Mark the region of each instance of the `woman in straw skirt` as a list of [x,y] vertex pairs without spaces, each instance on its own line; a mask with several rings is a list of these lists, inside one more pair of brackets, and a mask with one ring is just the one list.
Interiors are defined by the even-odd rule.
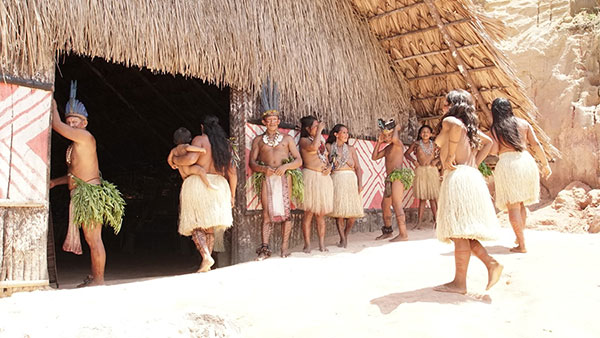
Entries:
[[[428,125],[424,125],[419,129],[416,142],[414,142],[404,154],[405,158],[415,164],[415,176],[413,184],[413,190],[415,198],[419,200],[418,215],[417,224],[413,227],[416,228],[420,225],[424,211],[426,202],[429,201],[435,225],[437,206],[437,202],[440,186],[440,176],[436,165],[439,160],[436,158],[435,153],[436,148],[432,136],[433,129]],[[415,154],[416,160],[410,155]]]
[[310,237],[313,214],[316,219],[317,225],[317,231],[319,239],[319,249],[323,252],[328,251],[324,244],[325,232],[325,215],[330,213],[333,209],[333,183],[330,175],[331,169],[328,158],[324,140],[321,133],[324,128],[324,123],[319,121],[313,116],[305,116],[300,120],[301,124],[301,137],[299,143],[300,153],[303,161],[304,197],[303,205],[304,214],[302,225],[304,240],[304,253],[310,253],[311,249]]
[[[455,279],[451,282],[435,287],[435,291],[465,294],[467,290],[466,281],[467,270],[471,254],[479,258],[485,265],[488,271],[488,280],[487,289],[491,288],[499,280],[503,267],[495,259],[490,256],[479,241],[493,239],[495,231],[499,226],[491,199],[485,182],[477,167],[489,152],[492,146],[492,140],[477,129],[477,119],[474,113],[474,106],[466,103],[458,103],[452,106],[449,112],[442,118],[440,135],[436,138],[436,142],[440,148],[440,158],[442,162],[444,171],[444,178],[441,188],[438,202],[437,237],[442,242],[454,242],[455,250]],[[470,95],[465,90],[457,93],[465,96],[465,102],[470,99]],[[453,90],[452,95],[457,94]]]
[[495,200],[497,208],[501,210],[508,210],[509,220],[515,233],[517,246],[509,250],[513,252],[526,253],[524,236],[523,232],[525,228],[527,211],[524,206],[539,202],[540,185],[538,168],[536,162],[527,150],[527,144],[531,145],[535,153],[543,164],[543,174],[546,179],[552,174],[542,147],[529,123],[522,119],[514,116],[510,102],[504,98],[496,98],[492,104],[493,122],[491,128],[491,133],[495,142],[492,152],[499,154],[499,160],[496,165],[494,174],[495,186]]
[[213,249],[224,249],[223,236],[224,230],[232,225],[232,204],[235,199],[235,188],[237,181],[237,176],[231,160],[231,154],[226,136],[216,117],[208,115],[202,125],[202,135],[194,137],[191,145],[204,148],[206,153],[190,152],[185,156],[173,157],[172,161],[176,166],[193,165],[198,165],[206,170],[208,180],[215,189],[209,189],[200,176],[194,175],[185,177],[180,194],[179,234],[186,236],[191,236],[202,257],[202,262],[198,272],[208,272],[215,261],[211,256]]
[[362,170],[359,163],[355,148],[347,144],[349,136],[347,127],[342,124],[337,124],[330,132],[327,142],[327,148],[332,166],[333,196],[333,210],[328,216],[336,218],[338,232],[340,237],[339,247],[347,248],[348,236],[355,222],[355,219],[364,217],[364,212],[362,200],[360,193],[362,189]]

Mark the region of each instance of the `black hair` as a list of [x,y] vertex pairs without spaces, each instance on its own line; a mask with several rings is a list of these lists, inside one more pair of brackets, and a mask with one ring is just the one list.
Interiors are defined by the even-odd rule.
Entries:
[[310,135],[307,129],[311,127],[315,120],[317,122],[317,118],[311,115],[300,118],[300,122],[301,124],[300,137],[310,137]]
[[[470,93],[465,90],[461,89],[457,89],[449,92],[446,96],[445,100],[449,107],[450,108],[456,105],[463,103],[472,106],[474,112],[475,108],[473,99]],[[440,133],[442,126],[442,121],[448,116],[450,116],[450,111],[442,116],[439,123],[436,128],[436,134]]]
[[226,175],[231,162],[231,158],[232,156],[229,148],[229,144],[227,136],[222,127],[220,126],[218,118],[212,115],[207,115],[203,120],[202,124],[203,126],[203,132],[208,138],[211,145],[212,154],[214,166],[217,171]]
[[417,134],[417,138],[416,140],[418,141],[422,139],[421,136],[421,131],[426,128],[430,130],[430,134],[431,132],[433,135],[433,128],[431,126],[427,125],[422,125],[419,129]]
[[523,146],[521,142],[520,135],[517,125],[517,120],[513,113],[511,104],[509,100],[505,98],[496,98],[492,104],[492,111],[493,121],[490,129],[495,137],[497,138],[498,142],[506,146],[511,146],[519,152],[524,150]]
[[328,137],[325,143],[332,144],[335,142],[336,142],[337,138],[334,134],[340,132],[341,128],[345,128],[348,129],[345,125],[341,124],[336,124],[331,130]]
[[184,127],[180,127],[174,132],[173,136],[173,140],[174,144],[178,145],[182,144],[186,144],[190,143],[192,139],[192,135],[190,131],[186,128]]
[[[461,120],[465,126],[467,130],[467,135],[469,142],[471,148],[478,148],[481,141],[478,135],[478,119],[474,112],[474,107],[466,103],[461,103],[452,106],[449,111],[444,118],[451,116],[455,117]],[[440,122],[440,126],[443,121]]]

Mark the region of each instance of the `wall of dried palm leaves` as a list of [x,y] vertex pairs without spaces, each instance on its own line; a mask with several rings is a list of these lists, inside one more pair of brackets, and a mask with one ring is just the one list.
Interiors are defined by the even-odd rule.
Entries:
[[0,3],[0,62],[2,74],[52,83],[54,59],[62,52],[75,53],[98,57],[128,66],[145,67],[154,71],[197,77],[221,86],[227,86],[256,93],[268,75],[279,83],[283,98],[282,107],[289,122],[297,121],[303,115],[314,113],[331,124],[342,122],[364,135],[376,133],[372,114],[383,117],[406,116],[411,109],[405,84],[392,71],[390,61],[349,2],[332,0],[314,1],[243,0],[203,1],[114,1],[108,0],[86,1],[80,0],[27,2],[16,0],[7,0]]

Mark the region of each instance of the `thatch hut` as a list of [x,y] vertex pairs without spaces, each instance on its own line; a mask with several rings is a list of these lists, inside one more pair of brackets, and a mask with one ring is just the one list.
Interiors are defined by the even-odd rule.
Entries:
[[[9,0],[0,3],[0,112],[2,139],[0,166],[0,290],[44,286],[52,276],[53,250],[53,230],[58,238],[62,229],[48,217],[51,203],[54,217],[64,216],[67,191],[48,192],[49,177],[64,174],[64,140],[50,136],[49,107],[53,95],[61,108],[67,100],[68,81],[79,79],[79,95],[90,113],[90,129],[97,139],[102,174],[122,187],[128,203],[124,233],[114,240],[105,237],[107,248],[121,252],[180,248],[176,234],[177,194],[164,160],[170,146],[170,134],[181,124],[197,132],[199,117],[208,112],[218,115],[231,136],[240,140],[240,148],[249,143],[251,134],[259,131],[256,92],[268,76],[280,85],[284,126],[291,129],[302,115],[316,114],[330,126],[339,122],[347,124],[366,154],[373,148],[369,138],[375,135],[375,119],[394,117],[407,127],[404,137],[408,140],[416,127],[415,112],[422,121],[435,117],[441,96],[454,87],[470,88],[484,112],[493,95],[507,94],[520,108],[517,112],[534,123],[535,109],[521,91],[520,85],[491,41],[498,35],[491,24],[473,11],[471,1],[327,1],[226,0],[220,1],[74,1],[32,2]],[[259,239],[260,212],[255,210],[245,189],[248,168],[239,168],[240,178],[227,264],[250,260]],[[382,186],[377,177],[382,164],[369,164],[369,188],[363,193],[368,209],[376,204]],[[357,230],[373,230],[380,214],[373,207],[366,221],[358,224]],[[247,151],[240,151],[241,162],[247,162]],[[293,231],[293,240],[300,241],[300,231]]]

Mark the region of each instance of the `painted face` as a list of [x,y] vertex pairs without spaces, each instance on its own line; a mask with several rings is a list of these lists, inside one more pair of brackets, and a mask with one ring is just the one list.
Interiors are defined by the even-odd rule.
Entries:
[[341,127],[340,129],[335,135],[337,139],[344,143],[348,141],[349,136],[348,129],[344,127]]
[[319,123],[316,119],[308,129],[309,135],[313,137],[315,137],[315,136],[317,133]]
[[84,119],[76,116],[68,116],[66,119],[66,124],[73,128],[77,128],[81,129],[85,128],[87,124],[87,120]]
[[429,140],[431,137],[431,130],[430,132],[429,128],[423,128],[421,131],[420,135],[421,139],[425,140]]
[[267,116],[267,117],[263,119],[263,123],[267,128],[267,130],[274,131],[278,129],[280,122],[280,118],[277,116]]

